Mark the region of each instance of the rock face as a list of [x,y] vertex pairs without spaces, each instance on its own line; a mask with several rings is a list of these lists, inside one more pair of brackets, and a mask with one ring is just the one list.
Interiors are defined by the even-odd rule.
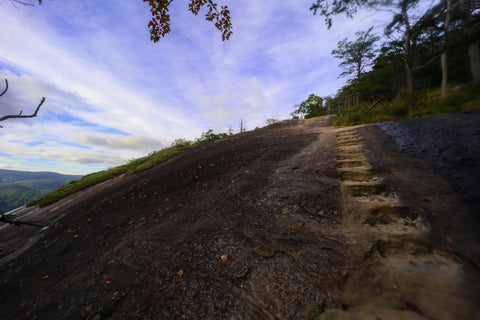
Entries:
[[[0,228],[0,290],[2,319],[302,319],[319,317],[325,319],[474,319],[480,315],[476,301],[480,287],[479,270],[478,222],[471,208],[450,181],[451,176],[436,174],[430,164],[405,152],[398,152],[395,140],[376,125],[341,128],[328,127],[328,117],[300,121],[286,121],[261,129],[233,136],[189,150],[152,169],[128,178],[119,177],[74,195],[46,208],[15,213],[50,223],[48,228],[6,226]],[[477,159],[479,154],[464,154]]]

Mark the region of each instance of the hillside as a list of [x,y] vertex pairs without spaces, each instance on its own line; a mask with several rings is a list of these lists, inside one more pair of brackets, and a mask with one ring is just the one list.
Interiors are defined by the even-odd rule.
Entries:
[[128,177],[118,177],[77,193],[44,208],[26,208],[16,213],[17,217],[49,223],[49,228],[8,225],[0,228],[0,305],[4,319],[422,319],[479,319],[480,310],[476,300],[480,291],[479,196],[480,160],[479,112],[352,127],[328,127],[328,117],[299,121],[284,121],[261,129],[232,136],[190,149],[151,169]]
[[81,176],[75,175],[66,175],[50,172],[33,172],[9,170],[0,169],[0,212],[7,212],[24,205],[30,201],[50,192],[71,181],[81,178]]

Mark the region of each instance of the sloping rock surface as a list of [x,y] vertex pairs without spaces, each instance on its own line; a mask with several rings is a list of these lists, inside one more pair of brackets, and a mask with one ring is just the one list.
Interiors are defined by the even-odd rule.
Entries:
[[[76,194],[46,208],[27,208],[14,213],[22,219],[42,220],[50,226],[42,229],[26,226],[1,226],[0,233],[0,304],[3,319],[304,319],[317,316],[324,319],[476,319],[480,313],[478,307],[480,251],[478,244],[478,216],[475,202],[452,182],[459,176],[479,175],[467,166],[448,172],[437,172],[434,164],[402,147],[398,132],[383,124],[342,128],[327,127],[328,117],[302,121],[285,121],[257,130],[229,137],[187,151],[158,166],[135,176],[117,178]],[[479,114],[472,114],[458,122],[452,117],[425,119],[415,125],[419,127],[433,120],[438,128],[448,127],[464,134],[468,123],[480,123]],[[462,157],[479,161],[479,138],[477,130],[462,150]],[[418,132],[416,142],[426,136]],[[399,129],[410,125],[398,122]]]

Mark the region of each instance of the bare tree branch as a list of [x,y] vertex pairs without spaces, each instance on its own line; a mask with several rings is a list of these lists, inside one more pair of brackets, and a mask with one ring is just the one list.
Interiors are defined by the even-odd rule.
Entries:
[[8,81],[9,80],[5,79],[6,86],[4,91],[0,94],[0,96],[2,96],[7,92],[8,88]]
[[[0,117],[0,122],[3,121],[13,118],[29,118],[36,117],[41,106],[42,106],[46,99],[46,97],[42,97],[41,101],[40,102],[36,108],[33,114],[27,115],[22,115],[23,111],[21,110],[18,115],[6,115],[2,117]],[[9,80],[5,79],[6,87],[2,93],[1,92],[0,96],[2,96],[7,92],[8,88],[8,81]],[[0,126],[0,128],[3,128],[3,126]]]
[[44,227],[47,226],[36,221],[22,221],[14,219],[16,218],[16,217],[2,213],[0,216],[0,222],[16,225],[27,225],[40,227]]
[[413,69],[412,67],[412,71],[415,71],[424,67],[429,64],[433,62],[441,56],[439,55],[437,55],[435,56],[431,59],[422,65],[414,67]]
[[34,113],[30,115],[22,115],[22,111],[17,115],[8,115],[1,117],[0,118],[0,122],[8,119],[15,118],[29,118],[36,117],[39,110],[43,103],[45,102],[46,98],[47,97],[42,97],[41,101],[37,107]]
[[11,4],[17,3],[27,6],[35,6],[31,3],[28,3],[23,1],[15,0],[9,0],[13,3]]

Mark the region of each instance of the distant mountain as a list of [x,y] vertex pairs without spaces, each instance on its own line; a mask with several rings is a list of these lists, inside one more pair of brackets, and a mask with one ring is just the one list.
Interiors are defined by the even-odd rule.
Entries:
[[7,212],[23,205],[34,199],[38,198],[45,194],[55,190],[71,181],[80,179],[83,176],[75,175],[64,175],[52,172],[33,172],[9,170],[0,169],[0,212]]

